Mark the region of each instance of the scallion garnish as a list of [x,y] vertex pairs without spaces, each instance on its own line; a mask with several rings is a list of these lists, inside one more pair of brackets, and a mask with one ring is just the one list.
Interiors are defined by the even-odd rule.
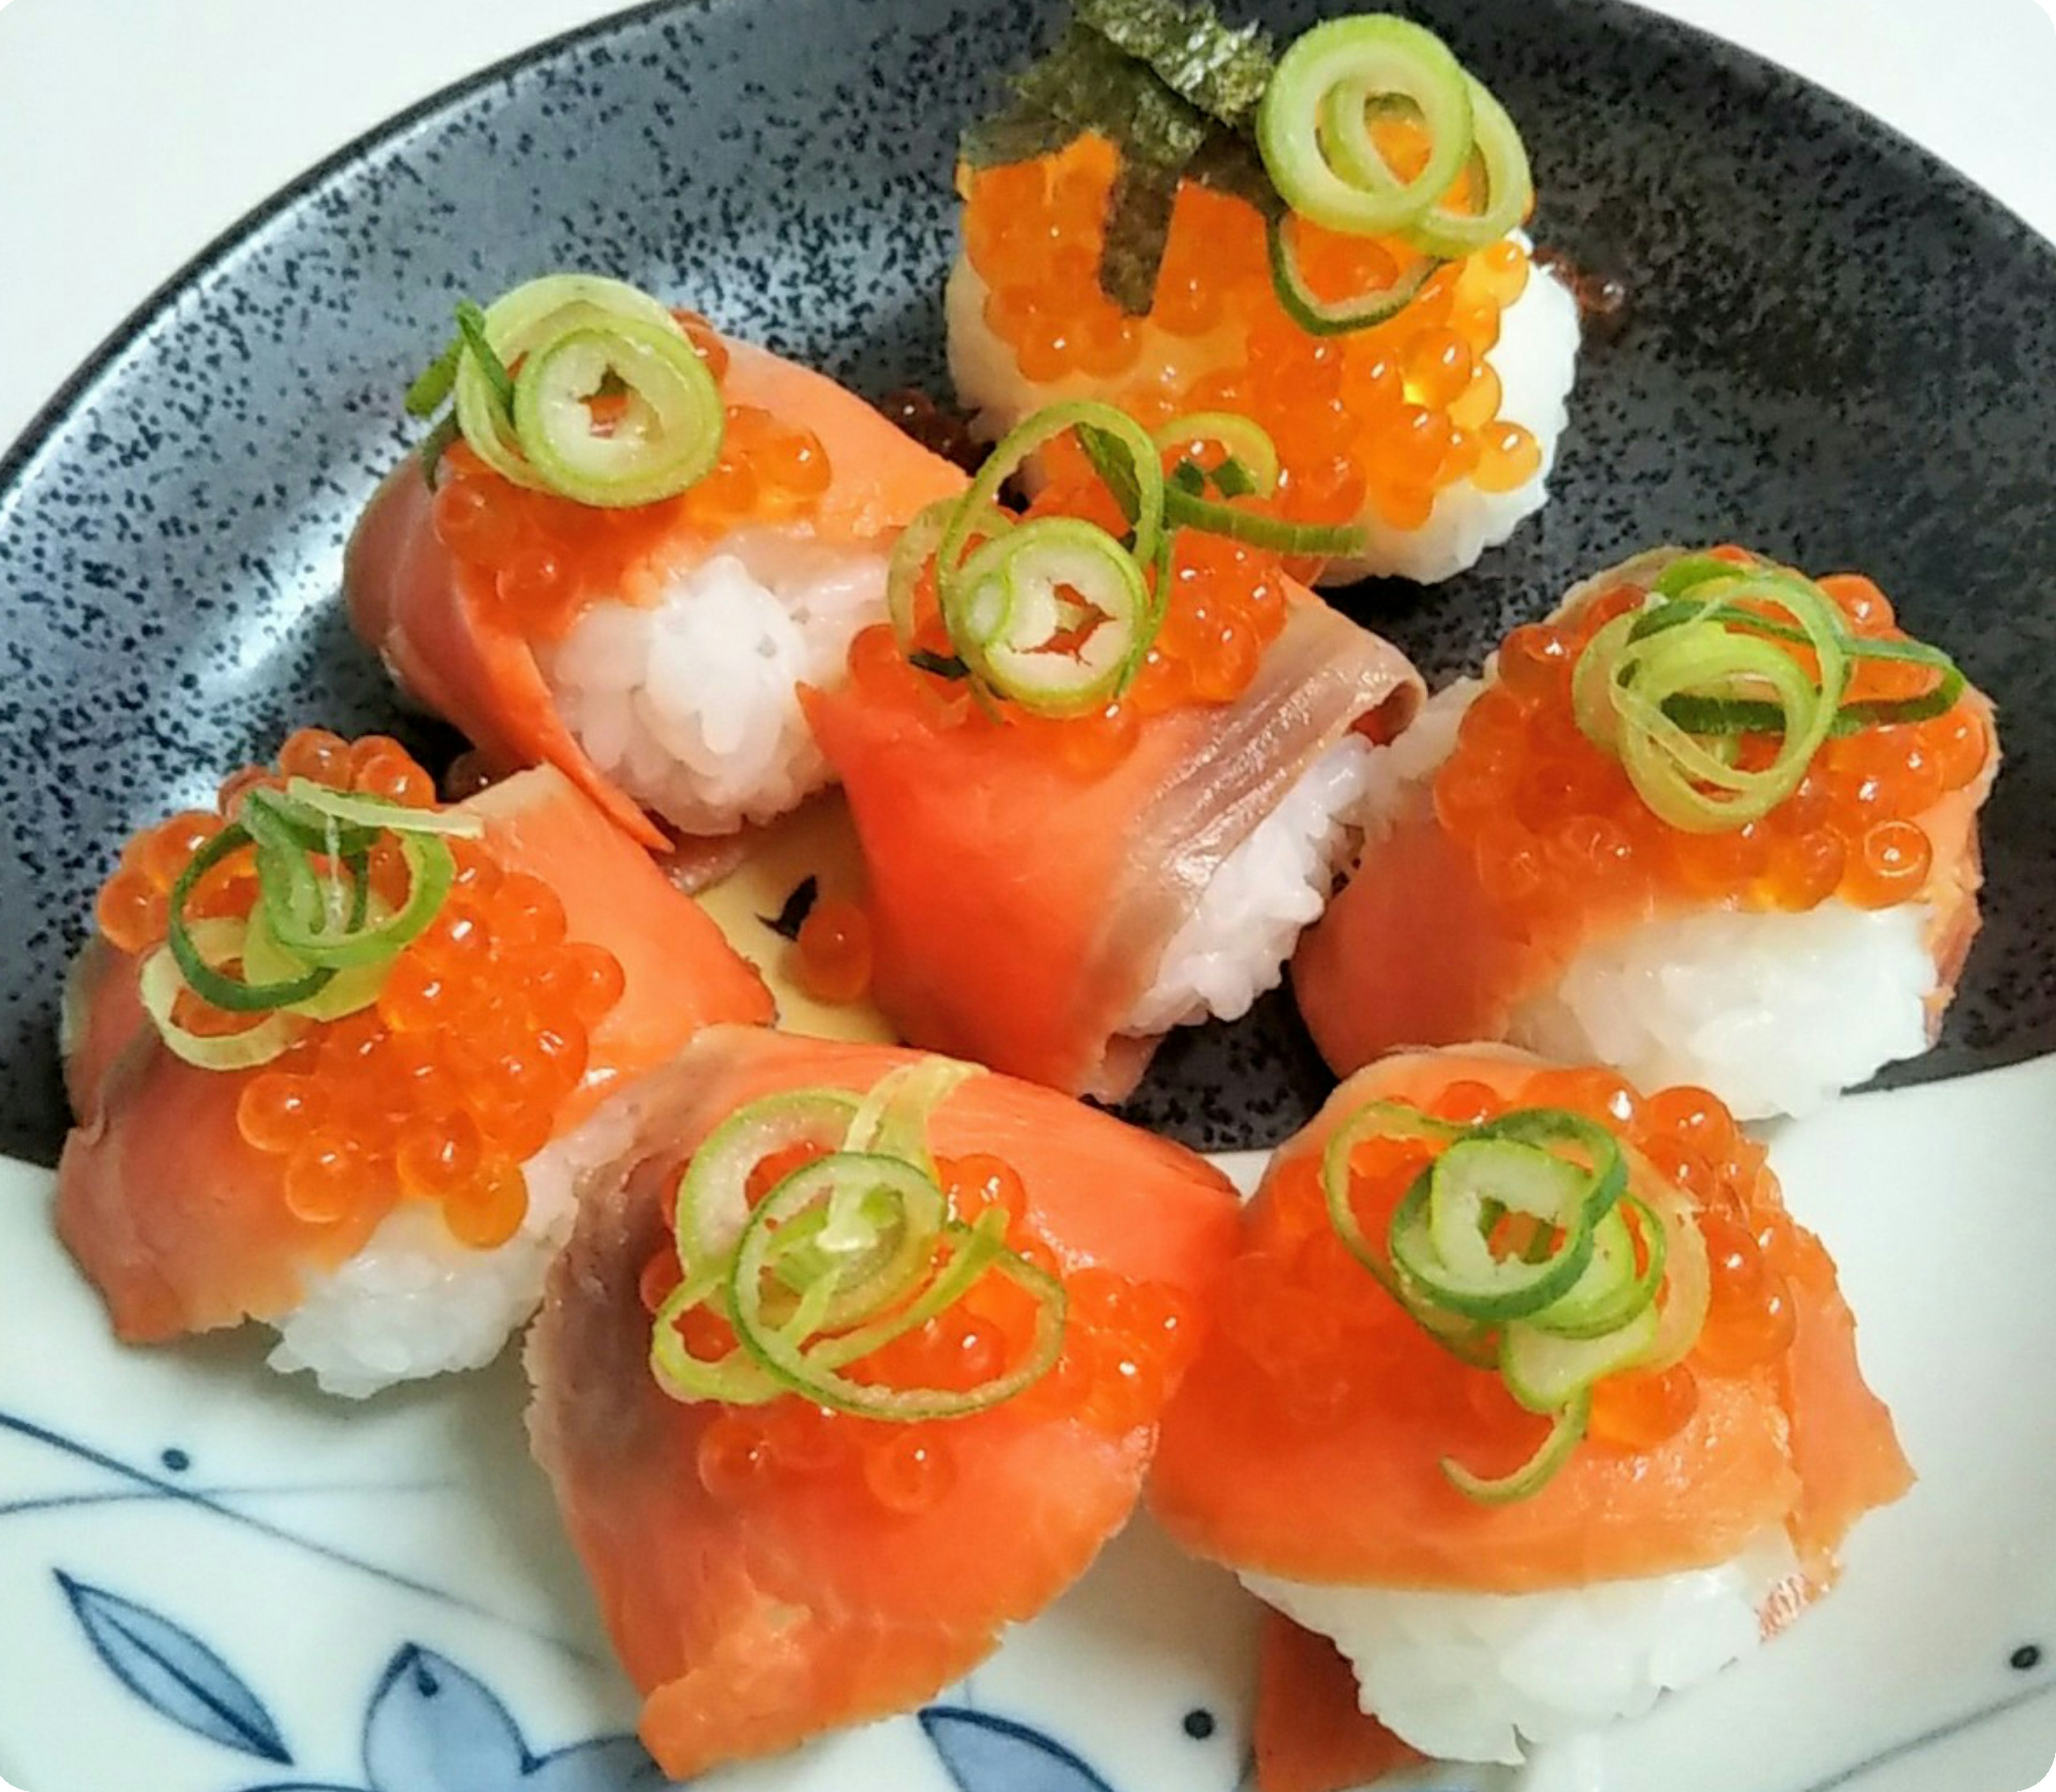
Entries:
[[453,395],[454,409],[423,446],[429,472],[458,432],[483,461],[514,483],[600,508],[649,504],[687,490],[717,463],[726,417],[719,385],[678,322],[658,300],[622,282],[591,275],[556,275],[528,282],[484,310],[469,300],[457,307],[457,338],[410,386],[405,402],[410,415],[429,416]]
[[[1710,1283],[1703,1241],[1680,1199],[1659,1209],[1628,1192],[1628,1165],[1619,1144],[1602,1126],[1564,1110],[1521,1108],[1470,1127],[1440,1120],[1398,1102],[1376,1102],[1351,1115],[1327,1141],[1320,1175],[1330,1222],[1347,1249],[1436,1341],[1472,1365],[1496,1369],[1518,1404],[1552,1421],[1550,1435],[1528,1462],[1506,1477],[1489,1480],[1446,1458],[1443,1473],[1466,1497],[1492,1504],[1524,1498],[1540,1490],[1568,1460],[1584,1432],[1593,1386],[1609,1375],[1669,1367],[1689,1352],[1704,1322]],[[1360,1146],[1374,1139],[1419,1140],[1437,1152],[1402,1199],[1381,1244],[1366,1236],[1353,1205],[1352,1159]]]
[[[261,785],[247,792],[238,816],[194,855],[169,894],[166,940],[141,968],[142,999],[165,1043],[178,1056],[203,1068],[245,1068],[268,1061],[287,1048],[307,1021],[334,1019],[375,1002],[387,967],[434,921],[452,886],[455,864],[446,839],[479,836],[483,823],[463,813],[427,811],[295,778],[282,791]],[[258,890],[247,919],[194,918],[188,911],[205,876],[231,856],[247,852],[252,858]],[[218,1037],[196,1034],[176,1020],[179,998],[189,994],[219,1011],[267,1017],[249,1030]],[[382,841],[396,846],[409,877],[406,896],[394,908],[379,902],[371,889],[370,855]]]
[[[1689,833],[1738,829],[1767,814],[1797,789],[1825,741],[1879,726],[1916,722],[1946,712],[1963,694],[1964,678],[1947,655],[1920,642],[1866,639],[1854,634],[1834,602],[1813,582],[1782,568],[1738,565],[1710,555],[1687,555],[1671,563],[1657,580],[1644,608],[1614,618],[1591,636],[1573,671],[1574,719],[1587,738],[1618,758],[1643,801],[1666,823]],[[1892,659],[1932,670],[1935,682],[1925,691],[1905,699],[1844,701],[1856,661]],[[1724,744],[1745,734],[1773,737],[1779,742],[1769,764],[1752,769],[1735,763]],[[1810,651],[1811,671],[1791,649]]]
[[[788,1394],[869,1418],[907,1422],[964,1417],[1000,1405],[1048,1373],[1062,1351],[1066,1300],[1062,1284],[1011,1246],[1004,1211],[990,1208],[968,1224],[952,1213],[927,1144],[929,1117],[975,1067],[932,1058],[889,1073],[864,1098],[828,1088],[773,1095],[742,1109],[710,1135],[694,1154],[678,1187],[675,1244],[686,1276],[655,1317],[650,1363],[660,1386],[679,1401],[759,1405]],[[907,1387],[854,1376],[868,1357],[957,1306],[990,1276],[1010,1281],[1034,1304],[1034,1334],[1018,1361],[971,1389]],[[694,1354],[680,1323],[698,1309],[726,1323],[737,1342],[718,1358]],[[813,1147],[820,1153],[787,1174],[752,1206],[748,1183],[760,1163],[791,1147]]]

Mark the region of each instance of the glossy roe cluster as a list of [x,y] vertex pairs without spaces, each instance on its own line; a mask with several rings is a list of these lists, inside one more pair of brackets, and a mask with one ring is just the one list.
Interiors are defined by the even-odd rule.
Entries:
[[[1405,310],[1376,326],[1333,337],[1309,335],[1280,307],[1272,284],[1263,220],[1244,200],[1187,181],[1179,190],[1153,309],[1146,318],[1128,318],[1101,289],[1097,276],[1117,154],[1105,140],[1090,136],[1043,160],[998,167],[969,176],[964,226],[967,257],[986,287],[986,323],[1012,350],[1021,375],[1039,386],[1081,379],[1152,429],[1182,413],[1226,409],[1253,417],[1279,444],[1285,473],[1277,509],[1298,521],[1344,524],[1369,512],[1396,529],[1423,526],[1440,492],[1468,481],[1487,493],[1512,491],[1540,471],[1541,449],[1528,429],[1500,415],[1501,383],[1486,358],[1498,342],[1502,314],[1523,294],[1532,269],[1527,250],[1510,239],[1438,270]],[[1323,299],[1337,299],[1390,286],[1417,255],[1394,242],[1342,235],[1300,224],[1295,239],[1309,283]]]
[[[280,1199],[301,1221],[368,1230],[404,1197],[436,1202],[455,1237],[479,1249],[502,1244],[521,1226],[528,1203],[522,1165],[553,1137],[559,1110],[585,1074],[591,1033],[621,997],[624,973],[611,952],[567,940],[564,911],[553,889],[534,876],[506,872],[481,842],[456,840],[457,881],[433,924],[393,962],[375,1005],[335,1021],[313,1023],[283,1054],[255,1070],[225,1072],[239,1081],[238,1128],[249,1145],[281,1161]],[[223,784],[217,812],[180,814],[133,840],[98,899],[97,920],[109,941],[126,953],[141,953],[164,940],[167,896],[196,851],[231,820],[245,790],[298,777],[427,808],[436,801],[433,781],[397,742],[375,736],[352,745],[324,730],[302,730],[285,743],[276,773],[248,767]],[[231,853],[202,878],[188,906],[189,917],[247,917],[259,895],[252,852]],[[389,904],[405,898],[407,871],[389,841],[373,851],[373,889]],[[177,1018],[194,1031],[234,1032],[261,1017],[224,1014],[186,995]]]
[[[1446,833],[1473,853],[1484,887],[1527,921],[1539,941],[1573,939],[1595,917],[1639,912],[1651,896],[1797,912],[1835,897],[1870,909],[1916,898],[1929,878],[1934,849],[1920,818],[1943,797],[1975,781],[1991,751],[1985,721],[1965,702],[1927,722],[1880,726],[1828,742],[1797,790],[1761,820],[1733,831],[1698,834],[1670,828],[1643,803],[1617,760],[1583,736],[1572,716],[1571,672],[1584,645],[1604,623],[1643,603],[1643,592],[1627,585],[1603,595],[1562,623],[1519,628],[1499,655],[1499,677],[1465,714],[1457,747],[1434,782],[1435,810]],[[1869,580],[1847,575],[1820,581],[1859,636],[1900,639],[1888,601]],[[1854,660],[1850,699],[1890,699],[1916,694],[1933,681],[1932,671],[1904,663]],[[1745,737],[1742,763],[1767,763],[1776,742]]]

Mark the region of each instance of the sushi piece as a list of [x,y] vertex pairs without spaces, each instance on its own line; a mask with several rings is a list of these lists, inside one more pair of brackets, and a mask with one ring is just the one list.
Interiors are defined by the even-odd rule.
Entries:
[[1033,1617],[1082,1572],[1137,1502],[1161,1406],[1195,1350],[1194,1330],[1234,1245],[1237,1207],[1226,1181],[1192,1154],[1041,1089],[905,1050],[718,1027],[646,1088],[633,1141],[590,1185],[529,1342],[532,1434],[626,1671],[643,1697],[640,1736],[669,1778],[790,1748],[823,1731],[915,1707],[985,1659],[1006,1626]]
[[[1353,847],[1374,745],[1405,726],[1421,698],[1418,677],[1397,650],[1338,615],[1285,574],[1267,517],[1196,489],[1215,479],[1237,489],[1275,466],[1263,434],[1233,417],[1178,421],[1157,441],[1110,408],[1081,403],[1040,414],[1003,444],[963,500],[910,528],[897,570],[896,622],[857,637],[848,683],[806,698],[816,734],[844,783],[867,862],[872,996],[906,1038],[1073,1093],[1117,1100],[1132,1089],[1167,1030],[1213,1016],[1234,1019],[1277,982],[1300,930],[1318,915]],[[992,506],[1001,483],[1028,453],[1066,437],[1089,441],[1103,464],[1046,488],[1024,519]]]
[[1703,1084],[1744,1117],[1802,1113],[1931,1043],[1979,923],[1978,814],[1999,765],[1991,706],[1943,655],[1906,637],[1876,584],[1855,575],[1813,581],[1736,548],[1697,554],[1665,548],[1586,582],[1548,623],[1515,631],[1486,672],[1437,695],[1412,731],[1380,759],[1378,821],[1350,883],[1302,942],[1292,973],[1300,1007],[1326,1058],[1342,1074],[1397,1046],[1503,1038],[1562,1058],[1610,1062],[1639,1082]]
[[437,807],[429,777],[395,742],[305,731],[287,741],[275,773],[253,768],[228,780],[216,811],[178,814],[132,840],[98,898],[96,931],[75,968],[67,1003],[65,1060],[76,1123],[59,1163],[56,1226],[128,1343],[154,1343],[258,1319],[278,1331],[273,1368],[310,1371],[328,1392],[360,1397],[399,1381],[486,1363],[539,1299],[546,1264],[571,1228],[575,1177],[614,1148],[625,1096],[710,1022],[769,1022],[772,1004],[760,980],[645,853],[554,769],[523,773],[453,808]]
[[1284,464],[1278,513],[1336,530],[1323,583],[1388,574],[1432,583],[1465,570],[1543,506],[1572,389],[1580,330],[1578,302],[1536,256],[1521,227],[1533,200],[1526,150],[1506,112],[1429,32],[1386,14],[1331,19],[1278,52],[1259,31],[1227,29],[1206,6],[1076,0],[1070,29],[1046,59],[1015,79],[1013,104],[966,135],[960,158],[963,245],[947,293],[951,367],[959,398],[989,438],[1048,403],[1085,396],[1113,402],[1153,428],[1180,412],[1246,412],[1275,437]]
[[[1592,1734],[1745,1656],[1833,1586],[1842,1541],[1861,1515],[1902,1495],[1912,1481],[1887,1410],[1861,1379],[1852,1321],[1825,1248],[1788,1216],[1764,1153],[1704,1090],[1640,1090],[1605,1070],[1559,1067],[1498,1047],[1392,1056],[1346,1082],[1308,1129],[1279,1152],[1252,1205],[1214,1332],[1165,1416],[1150,1495],[1153,1512],[1185,1547],[1225,1565],[1295,1624],[1330,1640],[1354,1670],[1360,1709],[1406,1746],[1435,1759],[1509,1763],[1587,1747]],[[1266,1792],[1333,1792],[1322,1763],[1394,1758],[1396,1744],[1337,1721],[1331,1665],[1313,1642],[1278,1632],[1269,1648],[1258,1727]]]
[[723,835],[789,810],[827,777],[794,696],[798,684],[832,678],[856,631],[883,614],[887,554],[896,530],[926,503],[961,490],[964,477],[838,385],[611,279],[563,275],[532,282],[466,319],[467,333],[409,397],[413,409],[430,409],[453,390],[453,416],[430,441],[437,462],[412,456],[380,488],[350,543],[344,583],[354,627],[412,695],[465,731],[500,771],[553,764],[646,845],[665,844],[650,814],[687,835]]

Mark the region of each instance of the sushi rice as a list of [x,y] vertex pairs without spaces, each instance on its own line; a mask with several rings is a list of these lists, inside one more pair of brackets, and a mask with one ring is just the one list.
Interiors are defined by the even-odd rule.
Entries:
[[1571,1749],[1606,1724],[1647,1713],[1663,1693],[1701,1683],[1754,1651],[1783,1610],[1801,1570],[1782,1530],[1768,1533],[1734,1560],[1711,1568],[1540,1592],[1507,1595],[1315,1584],[1245,1571],[1239,1576],[1250,1590],[1303,1626],[1331,1637],[1357,1674],[1361,1707],[1412,1747],[1437,1760],[1544,1765],[1553,1751]]
[[400,1382],[482,1367],[493,1360],[537,1307],[549,1267],[571,1232],[580,1177],[617,1157],[632,1136],[636,1112],[629,1102],[616,1100],[544,1148],[524,1165],[530,1203],[522,1227],[505,1244],[483,1252],[463,1244],[449,1232],[439,1209],[427,1203],[403,1201],[387,1215],[362,1249],[332,1271],[307,1276],[300,1304],[272,1323],[280,1335],[267,1366],[283,1374],[308,1370],[327,1394],[365,1398]]
[[[1557,446],[1566,425],[1580,333],[1576,300],[1556,275],[1536,266],[1522,295],[1502,315],[1500,340],[1485,358],[1502,382],[1501,416],[1528,427],[1542,449],[1542,465],[1528,481],[1508,492],[1488,494],[1468,481],[1441,491],[1426,522],[1414,530],[1394,529],[1368,508],[1358,520],[1368,541],[1362,557],[1331,564],[1320,582],[1335,585],[1373,576],[1401,576],[1425,583],[1442,580],[1473,565],[1485,552],[1506,541],[1523,520],[1543,508]],[[961,254],[949,280],[947,299],[950,368],[959,399],[974,412],[974,433],[991,441],[1041,405],[1081,397],[1104,397],[1093,376],[1080,373],[1040,384],[1022,376],[1010,348],[985,321],[989,288]],[[1180,337],[1145,320],[1136,367],[1130,377],[1153,380],[1166,393],[1177,393],[1241,351],[1233,327],[1197,338]]]
[[666,577],[652,602],[597,603],[586,610],[564,638],[538,657],[564,722],[600,771],[640,803],[688,834],[718,836],[774,819],[832,781],[799,706],[798,686],[839,679],[854,635],[885,615],[886,558],[875,551],[830,547],[774,530],[752,529],[726,539],[714,553]]
[[[1714,1090],[1741,1119],[1809,1114],[1888,1065],[1928,1050],[1927,1003],[1935,969],[1925,942],[1931,910],[1922,903],[1865,912],[1837,897],[1801,912],[1714,908],[1662,917],[1584,946],[1552,990],[1529,999],[1512,1016],[1507,1041],[1562,1062],[1604,1062],[1646,1088],[1695,1083]],[[1464,678],[1432,698],[1410,730],[1372,758],[1372,789],[1361,813],[1373,841],[1418,801],[1454,746],[1464,713],[1486,684]]]
[[1334,745],[1301,776],[1281,802],[1220,864],[1195,908],[1164,950],[1153,983],[1121,1029],[1129,1034],[1146,1037],[1212,1018],[1232,1021],[1245,1015],[1259,996],[1278,985],[1301,931],[1319,918],[1358,837],[1362,806],[1375,785],[1376,750],[1361,736],[1352,733]]

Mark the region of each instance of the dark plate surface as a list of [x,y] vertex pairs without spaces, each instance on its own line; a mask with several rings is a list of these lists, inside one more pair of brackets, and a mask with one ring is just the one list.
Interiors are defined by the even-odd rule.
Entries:
[[[877,394],[910,382],[942,391],[940,279],[955,241],[951,152],[959,126],[1054,28],[1058,0],[950,7],[941,0],[722,0],[631,14],[472,81],[342,153],[202,257],[117,335],[0,469],[0,766],[9,787],[0,900],[0,1149],[48,1159],[65,1125],[53,1027],[59,979],[120,838],[165,810],[207,798],[222,768],[271,752],[293,725],[393,728],[420,744],[335,602],[342,540],[377,476],[405,447],[397,397],[443,333],[450,304],[563,264],[616,271]],[[1587,351],[1550,508],[1476,573],[1432,591],[1366,587],[1354,601],[1438,679],[1469,667],[1512,622],[1540,612],[1575,576],[1651,542],[1738,537],[1818,572],[1859,566],[1881,581],[1910,627],[1948,644],[2002,707],[2009,762],[1987,816],[1988,921],[1941,1048],[1901,1074],[1948,1074],[2056,1046],[2056,593],[2047,454],[2056,437],[2056,254],[2009,215],[1875,121],[1739,51],[1605,0],[1437,0],[1410,9],[1445,34],[1520,119],[1538,168],[1538,237],[1628,284],[1626,332]],[[1299,1122],[1327,1082],[1283,997],[1245,1023],[1174,1041],[1135,1104],[1135,1115],[1205,1145],[1268,1143]],[[1288,29],[1338,6],[1241,4]]]

